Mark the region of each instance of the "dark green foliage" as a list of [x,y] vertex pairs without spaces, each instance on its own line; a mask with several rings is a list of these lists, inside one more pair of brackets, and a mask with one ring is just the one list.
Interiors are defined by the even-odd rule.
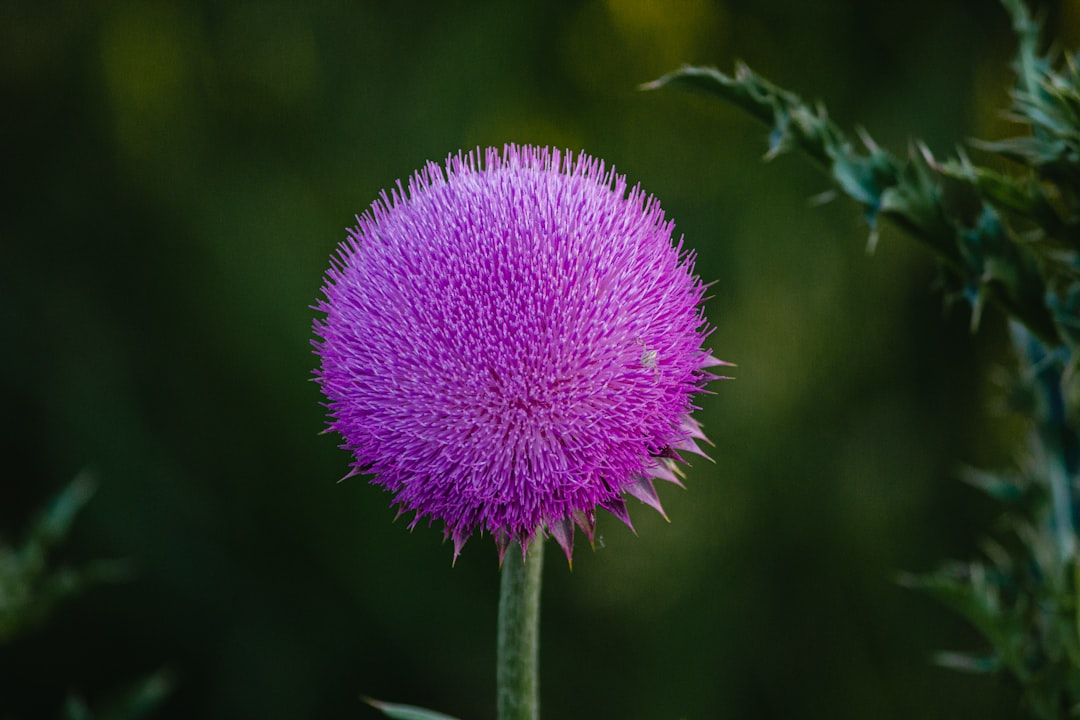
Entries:
[[[77,516],[94,494],[97,484],[84,472],[70,482],[54,500],[33,526],[20,548],[0,544],[0,647],[46,622],[58,604],[81,594],[94,585],[127,580],[131,575],[129,563],[119,560],[95,560],[79,568],[55,567],[50,557],[66,539]],[[168,672],[161,671],[142,679],[117,695],[103,707],[93,710],[78,696],[68,695],[64,708],[64,720],[136,720],[150,716],[171,691],[174,682]]]
[[125,579],[129,574],[127,563],[111,560],[94,561],[81,568],[51,567],[49,555],[67,536],[77,514],[90,499],[94,491],[94,482],[85,474],[77,477],[57,496],[48,509],[34,525],[21,547],[15,548],[0,543],[0,645],[29,630],[45,620],[58,603],[76,595],[94,584]]
[[771,127],[767,158],[795,149],[807,155],[827,173],[840,190],[863,206],[875,242],[878,217],[888,218],[928,246],[941,259],[949,286],[972,305],[972,326],[977,327],[985,302],[1001,308],[1011,318],[1018,365],[1009,394],[1011,409],[1025,417],[1030,427],[1027,452],[1017,473],[971,472],[969,481],[999,503],[1003,510],[998,533],[985,543],[981,560],[952,564],[929,576],[904,578],[906,584],[923,589],[967,618],[987,641],[986,654],[941,653],[940,663],[959,670],[1006,675],[1019,686],[1030,716],[1046,720],[1080,716],[1080,580],[1075,519],[1080,500],[1077,485],[1080,445],[1075,423],[1080,415],[1076,354],[1080,347],[1080,71],[1077,57],[1066,57],[1057,70],[1053,58],[1039,53],[1039,27],[1021,0],[1004,0],[1019,40],[1011,117],[1024,127],[1022,136],[975,145],[1016,163],[1009,173],[977,165],[965,154],[942,163],[917,142],[903,160],[882,149],[862,130],[857,145],[829,118],[823,106],[812,106],[739,64],[733,77],[710,68],[686,67],[644,86],[649,89],[671,86],[708,92],[742,108]]
[[1074,520],[1077,435],[1065,420],[1061,387],[1063,366],[1026,332],[1017,328],[1016,344],[1021,353],[1021,368],[1011,393],[1018,410],[1025,410],[1032,426],[1028,453],[1020,472],[1014,475],[979,473],[973,483],[997,500],[1003,508],[998,537],[985,543],[984,558],[967,564],[950,565],[929,576],[905,579],[911,586],[924,589],[971,621],[988,642],[993,655],[983,657],[957,653],[939,654],[941,664],[967,671],[1007,674],[1020,685],[1031,716],[1044,719],[1072,717],[1080,702],[1080,641],[1077,598],[1080,567],[1077,562]]

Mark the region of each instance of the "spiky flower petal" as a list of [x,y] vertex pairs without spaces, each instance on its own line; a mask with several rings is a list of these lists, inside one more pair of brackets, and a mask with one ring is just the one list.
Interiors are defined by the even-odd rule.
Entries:
[[694,440],[705,438],[691,414],[693,398],[713,376],[707,369],[720,363],[701,345],[709,329],[701,308],[704,286],[693,271],[694,255],[672,239],[673,226],[654,199],[594,158],[542,148],[508,146],[449,158],[443,166],[432,163],[375,203],[350,232],[328,272],[315,328],[321,367],[315,372],[328,401],[329,424],[353,455],[353,472],[371,473],[374,482],[392,492],[401,512],[415,512],[413,524],[425,518],[442,520],[456,555],[476,530],[492,533],[502,554],[512,540],[526,549],[539,531],[551,534],[570,557],[575,523],[593,539],[597,506],[629,523],[624,491],[661,510],[651,478],[679,483],[673,468],[681,450],[700,452]]

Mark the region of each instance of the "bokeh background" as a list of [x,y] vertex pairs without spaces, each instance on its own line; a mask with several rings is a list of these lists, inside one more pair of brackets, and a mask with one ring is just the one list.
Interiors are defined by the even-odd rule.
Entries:
[[[991,314],[974,335],[963,307],[947,308],[932,260],[908,238],[887,226],[872,257],[861,212],[851,203],[810,204],[828,183],[800,157],[762,163],[766,131],[737,111],[702,97],[635,88],[685,62],[730,68],[737,58],[807,97],[824,99],[842,125],[863,124],[880,143],[900,153],[915,136],[943,154],[968,137],[1001,137],[1013,46],[1006,14],[989,0],[825,0],[502,2],[68,2],[9,0],[0,6],[0,328],[0,536],[17,542],[39,508],[75,475],[89,468],[101,486],[57,560],[75,565],[97,557],[128,558],[138,570],[131,582],[97,587],[59,609],[48,624],[0,648],[0,719],[57,718],[71,693],[96,706],[137,679],[166,667],[177,683],[159,718],[376,718],[361,695],[422,704],[471,720],[493,717],[497,562],[493,544],[473,539],[454,568],[440,529],[393,524],[389,497],[358,479],[338,484],[349,459],[326,434],[312,373],[311,308],[335,244],[382,188],[457,150],[516,141],[582,149],[598,155],[658,196],[699,256],[699,273],[715,283],[708,307],[716,355],[738,363],[736,380],[716,385],[700,415],[714,443],[714,463],[695,461],[684,490],[663,488],[670,524],[633,502],[637,536],[605,516],[595,552],[580,544],[571,573],[557,551],[548,553],[542,624],[542,701],[546,718],[1014,718],[1017,696],[994,681],[938,669],[929,660],[936,649],[979,649],[974,633],[934,602],[899,586],[896,576],[971,555],[994,525],[994,508],[957,479],[964,465],[1002,466],[1012,462],[1023,428],[994,412],[994,369],[1008,364],[1003,323]],[[1080,42],[1080,2],[1039,4],[1067,46]]]

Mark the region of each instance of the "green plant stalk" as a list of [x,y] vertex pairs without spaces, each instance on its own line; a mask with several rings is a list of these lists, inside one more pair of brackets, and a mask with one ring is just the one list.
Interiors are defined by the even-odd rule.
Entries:
[[543,540],[539,539],[532,544],[526,558],[519,562],[512,546],[508,551],[508,557],[502,566],[501,574],[497,640],[497,720],[539,720],[538,650],[539,646],[540,591],[543,554]]

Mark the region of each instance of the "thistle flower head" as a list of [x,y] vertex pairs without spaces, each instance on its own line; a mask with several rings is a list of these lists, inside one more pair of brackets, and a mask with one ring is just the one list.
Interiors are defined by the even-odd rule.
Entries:
[[623,495],[635,496],[663,513],[652,480],[679,482],[675,462],[705,437],[691,416],[693,398],[713,376],[706,368],[721,364],[701,345],[709,330],[701,308],[704,286],[693,271],[694,255],[672,239],[673,226],[655,200],[592,157],[539,148],[510,146],[450,157],[443,166],[432,163],[377,201],[349,233],[328,271],[315,327],[321,366],[315,373],[328,402],[329,424],[353,455],[353,474],[365,473],[392,494],[400,513],[415,512],[410,528],[424,518],[442,521],[456,557],[474,531],[488,531],[502,554],[512,540],[524,549],[544,532],[554,537],[570,558],[575,524],[592,538],[598,507],[630,523]]

